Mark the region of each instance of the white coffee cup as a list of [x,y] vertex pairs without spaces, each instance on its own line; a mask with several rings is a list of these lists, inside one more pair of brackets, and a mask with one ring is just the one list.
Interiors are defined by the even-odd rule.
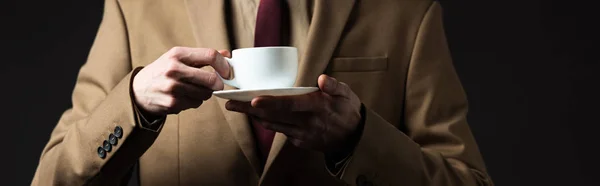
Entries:
[[225,84],[244,90],[266,89],[285,88],[293,87],[296,80],[298,68],[298,55],[297,48],[293,47],[256,47],[254,48],[247,48],[237,49],[232,51],[232,58],[225,58],[232,69],[231,73],[232,77],[227,80],[221,78]]

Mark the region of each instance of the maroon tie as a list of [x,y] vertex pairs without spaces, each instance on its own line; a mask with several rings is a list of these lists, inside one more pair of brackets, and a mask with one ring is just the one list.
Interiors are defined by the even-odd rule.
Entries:
[[[281,39],[281,35],[282,5],[281,0],[261,0],[258,8],[255,32],[255,47],[276,46],[280,46],[282,42]],[[251,119],[251,121],[254,131],[261,157],[261,165],[264,165],[268,156],[273,140],[275,132],[267,129]]]
[[277,46],[281,45],[281,31],[282,5],[281,0],[261,0],[258,9],[256,21],[255,34],[255,47],[272,46]]

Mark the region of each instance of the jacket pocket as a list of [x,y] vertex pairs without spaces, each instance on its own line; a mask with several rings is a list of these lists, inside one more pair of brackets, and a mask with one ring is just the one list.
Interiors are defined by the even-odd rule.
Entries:
[[333,59],[328,68],[332,72],[359,72],[382,71],[386,71],[388,67],[388,58],[383,56],[379,57],[338,57]]

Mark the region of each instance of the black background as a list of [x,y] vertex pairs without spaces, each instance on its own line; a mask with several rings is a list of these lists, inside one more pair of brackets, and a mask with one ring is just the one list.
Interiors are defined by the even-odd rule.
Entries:
[[[598,97],[598,59],[595,48],[598,29],[597,11],[588,3],[541,1],[460,0],[455,1],[445,0],[441,2],[445,10],[445,23],[455,65],[469,97],[471,111],[469,120],[491,175],[497,185],[600,185],[596,177],[599,155],[597,151]],[[9,166],[3,166],[2,182],[8,185],[28,185],[32,179],[41,151],[61,113],[70,106],[70,96],[79,67],[84,63],[101,19],[103,0],[44,0],[12,1],[2,0],[0,6],[1,17],[0,42],[2,47],[0,51],[2,107],[1,160]]]

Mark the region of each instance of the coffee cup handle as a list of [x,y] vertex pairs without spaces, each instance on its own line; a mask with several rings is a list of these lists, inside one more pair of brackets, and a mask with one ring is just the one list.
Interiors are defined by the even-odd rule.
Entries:
[[236,88],[240,88],[238,83],[235,78],[234,73],[233,63],[234,63],[233,59],[229,58],[225,58],[230,67],[230,76],[231,78],[229,80],[225,79],[219,74],[217,72],[218,77],[223,81],[223,83],[234,87]]

